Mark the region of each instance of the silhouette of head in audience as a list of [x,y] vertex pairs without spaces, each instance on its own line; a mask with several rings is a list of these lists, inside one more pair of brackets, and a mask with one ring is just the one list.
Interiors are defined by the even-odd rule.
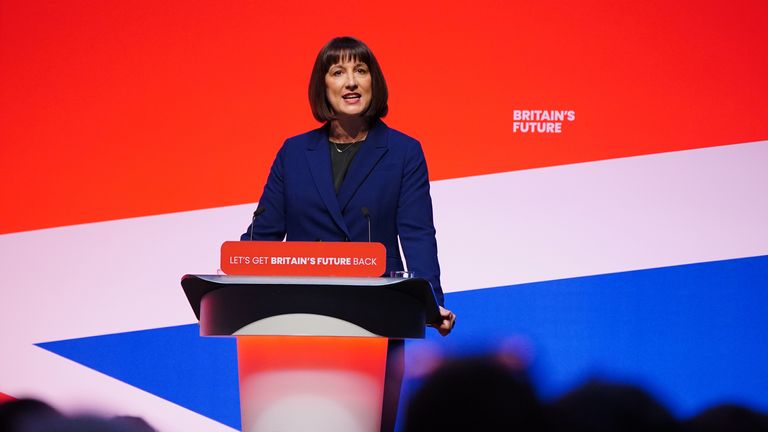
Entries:
[[647,392],[641,388],[626,384],[618,384],[593,380],[573,390],[551,403],[551,416],[557,423],[557,430],[580,432],[607,432],[611,431],[636,432],[645,431],[662,432],[679,430],[679,424],[670,412]]
[[67,417],[48,404],[36,399],[27,398],[14,400],[0,404],[0,432],[157,432],[147,422],[140,418],[128,416],[118,416],[110,418],[105,418],[85,415],[72,417]]
[[142,420],[137,418],[127,418],[121,417],[105,418],[90,416],[78,416],[70,418],[63,418],[44,422],[32,423],[30,428],[20,430],[19,432],[155,432],[155,430]]
[[27,427],[34,422],[47,421],[63,419],[63,415],[50,405],[40,400],[29,398],[23,398],[21,399],[13,400],[0,404],[0,431],[16,431]]
[[543,410],[531,384],[524,373],[495,356],[481,356],[479,357],[447,360],[427,377],[408,403],[404,420],[404,432],[495,430],[540,431],[545,429]]
[[763,414],[749,408],[732,404],[722,404],[705,410],[684,422],[686,432],[723,432],[727,431],[750,432],[768,432],[768,415]]

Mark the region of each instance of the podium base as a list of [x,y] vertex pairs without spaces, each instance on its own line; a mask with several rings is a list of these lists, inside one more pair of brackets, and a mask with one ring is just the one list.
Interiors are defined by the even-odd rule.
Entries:
[[388,342],[387,338],[293,336],[238,336],[237,340],[242,426],[244,432],[302,431],[331,432],[379,432],[381,424]]

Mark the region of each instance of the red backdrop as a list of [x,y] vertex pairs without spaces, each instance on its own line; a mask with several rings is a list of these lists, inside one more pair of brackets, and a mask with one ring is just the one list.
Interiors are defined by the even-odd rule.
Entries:
[[[0,221],[0,233],[257,201],[270,163],[283,139],[316,126],[307,104],[306,85],[314,55],[331,36],[350,34],[365,40],[378,56],[391,88],[389,124],[423,140],[433,180],[765,139],[768,135],[766,116],[768,53],[768,2],[743,1],[724,9],[721,2],[598,2],[520,1],[509,7],[505,2],[485,0],[466,3],[436,1],[340,4],[325,3],[152,1],[36,2],[6,0],[0,3],[0,199],[6,208]],[[563,134],[519,134],[512,131],[514,109],[567,109],[576,111],[575,121],[563,124]]]

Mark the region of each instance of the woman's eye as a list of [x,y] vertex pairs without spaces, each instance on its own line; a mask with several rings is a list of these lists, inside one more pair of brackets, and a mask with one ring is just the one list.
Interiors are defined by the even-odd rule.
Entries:
[[367,74],[368,72],[368,70],[364,68],[359,68],[358,71],[359,74]]

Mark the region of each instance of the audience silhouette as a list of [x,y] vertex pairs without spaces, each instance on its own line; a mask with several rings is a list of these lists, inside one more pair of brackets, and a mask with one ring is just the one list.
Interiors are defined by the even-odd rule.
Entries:
[[680,425],[666,407],[656,400],[646,391],[636,386],[592,380],[564,395],[550,405],[550,411],[558,430],[580,432],[610,432],[614,431],[633,432],[651,431],[666,432],[679,431]]
[[[404,414],[402,432],[460,431],[619,432],[768,432],[768,415],[746,407],[732,404],[722,404],[703,410],[693,417],[680,421],[647,391],[638,386],[595,380],[588,381],[552,401],[542,403],[524,368],[526,361],[515,361],[507,352],[488,355],[443,359],[439,366],[426,376],[419,387],[408,401]],[[0,403],[0,432],[157,432],[140,417],[118,416],[109,418],[90,416],[66,416],[44,401],[28,398]]]
[[513,368],[506,362],[495,356],[483,356],[472,358],[448,360],[427,377],[420,388],[411,398],[405,413],[403,432],[497,430],[526,431],[541,431],[547,429],[543,407],[540,403],[526,375]]
[[0,405],[0,432],[157,432],[148,423],[139,417],[119,416],[108,418],[87,415],[73,416],[65,416],[48,404],[40,400],[29,398],[8,401]]
[[685,432],[724,432],[728,431],[749,432],[768,432],[768,415],[759,412],[745,407],[732,404],[723,404],[712,407],[701,412],[683,423],[685,427]]
[[30,427],[34,423],[64,419],[63,415],[50,405],[40,400],[29,398],[24,398],[13,400],[0,404],[0,432],[16,432]]
[[599,380],[590,380],[552,401],[544,402],[538,397],[525,371],[518,366],[522,363],[510,361],[497,354],[473,357],[447,359],[425,378],[409,400],[404,415],[402,432],[459,431],[630,432],[720,432],[728,431],[751,432],[768,432],[768,416],[757,411],[735,405],[723,405],[710,408],[689,419],[680,421],[665,406],[640,386]]

